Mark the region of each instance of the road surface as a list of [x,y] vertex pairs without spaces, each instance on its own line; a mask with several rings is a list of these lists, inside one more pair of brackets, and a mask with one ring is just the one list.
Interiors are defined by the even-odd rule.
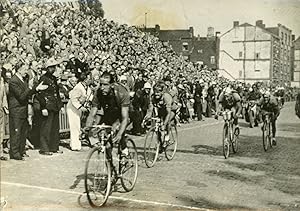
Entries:
[[[260,128],[250,129],[242,119],[240,123],[241,131],[239,152],[224,160],[221,147],[223,121],[209,118],[201,122],[194,122],[179,127],[179,144],[177,153],[172,161],[161,160],[152,168],[146,168],[141,156],[139,160],[139,173],[137,183],[133,191],[125,194],[120,190],[113,192],[106,205],[102,210],[223,210],[300,210],[300,120],[295,116],[294,103],[287,103],[282,110],[278,121],[277,146],[265,152],[263,148]],[[28,150],[29,157],[25,162],[12,160],[1,163],[1,197],[5,199],[7,204],[4,210],[50,210],[92,210],[88,205],[84,192],[83,174],[84,170],[84,161],[89,150],[85,147],[83,152],[74,152],[62,147],[64,154],[48,157],[39,155],[37,150]],[[134,139],[140,151],[143,144],[143,138],[138,137]]]

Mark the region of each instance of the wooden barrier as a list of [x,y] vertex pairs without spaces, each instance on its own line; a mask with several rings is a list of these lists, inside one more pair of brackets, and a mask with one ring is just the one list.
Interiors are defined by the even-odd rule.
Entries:
[[[64,112],[60,111],[59,116],[59,122],[60,130],[59,128],[60,133],[68,132],[70,131],[68,119],[67,112],[67,102],[69,101],[65,100],[63,102],[63,108]],[[9,139],[9,132],[8,128],[4,131],[6,132],[4,136],[4,139]],[[8,116],[7,119],[6,121],[8,121]]]

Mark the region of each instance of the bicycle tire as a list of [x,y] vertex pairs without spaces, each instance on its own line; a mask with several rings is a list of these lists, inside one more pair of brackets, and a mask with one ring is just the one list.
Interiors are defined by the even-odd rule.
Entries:
[[[119,164],[120,168],[121,180],[122,188],[123,186],[124,190],[128,192],[133,190],[134,186],[135,186],[138,174],[138,155],[137,150],[135,144],[132,139],[128,138],[127,139],[127,146],[129,150],[129,154],[126,158],[124,157],[118,161],[121,163]],[[127,170],[133,170],[132,174],[128,177],[126,173],[130,172]]]
[[231,145],[232,143],[232,149],[234,153],[237,153],[238,149],[238,143],[239,145],[238,141],[240,132],[240,129],[239,128],[235,128],[233,136],[233,139]]
[[273,147],[272,138],[273,137],[272,134],[272,128],[270,122],[268,123],[269,131],[268,135],[269,137],[269,145],[271,149]]
[[[89,153],[87,159],[85,167],[84,179],[85,189],[87,196],[88,201],[91,206],[95,208],[103,206],[106,202],[110,194],[111,188],[111,167],[109,161],[107,160],[106,153],[106,149],[104,149],[100,146],[95,146],[97,147],[92,148]],[[91,174],[90,175],[89,170],[91,169],[93,162],[91,161],[95,161],[96,165],[97,165],[97,171]],[[103,164],[102,168],[98,168],[100,164]],[[98,156],[94,160],[93,156],[94,155]],[[92,188],[89,183],[90,181],[92,184]],[[102,173],[100,172],[103,171]]]
[[[157,160],[159,153],[160,144],[159,141],[158,137],[158,133],[156,132],[154,127],[152,127],[148,132],[145,139],[144,146],[144,157],[145,163],[148,168],[150,168],[154,166]],[[154,144],[152,152],[151,151],[150,146],[151,148],[151,144]],[[149,156],[151,156],[151,159],[149,159]],[[149,139],[150,137],[150,141]],[[152,158],[153,156],[153,160]]]
[[229,130],[228,125],[229,124],[225,123],[223,129],[223,141],[222,139],[223,146],[223,154],[226,160],[229,156],[230,146],[229,142],[230,140],[230,134],[228,130]]
[[262,135],[263,141],[263,145],[264,151],[267,151],[268,149],[268,143],[269,141],[268,138],[269,140],[268,135],[268,131],[267,122],[265,121],[263,125],[263,129],[262,130],[263,134]]
[[167,144],[166,142],[165,155],[165,156],[169,161],[173,159],[175,155],[177,150],[178,140],[178,134],[177,130],[176,125],[172,125],[170,129],[170,133],[169,135],[170,139],[169,140]]

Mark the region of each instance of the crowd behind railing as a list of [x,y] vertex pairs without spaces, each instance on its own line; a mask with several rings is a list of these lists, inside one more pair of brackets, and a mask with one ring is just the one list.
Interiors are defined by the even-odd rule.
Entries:
[[[60,97],[66,102],[68,102],[70,92],[78,82],[78,80],[83,73],[91,72],[93,78],[92,93],[98,88],[100,75],[104,72],[109,72],[121,83],[125,83],[131,93],[132,103],[130,110],[133,124],[131,134],[140,135],[145,132],[141,124],[148,102],[142,92],[146,89],[151,89],[158,80],[169,81],[179,106],[177,118],[180,123],[190,122],[192,119],[203,120],[203,116],[210,118],[216,109],[218,95],[224,87],[230,84],[242,95],[246,95],[252,86],[239,82],[230,82],[224,78],[218,76],[217,71],[209,69],[205,66],[190,62],[179,56],[173,51],[170,45],[159,41],[157,37],[140,31],[135,27],[117,23],[103,18],[87,15],[70,7],[63,7],[57,4],[23,3],[25,4],[13,4],[9,7],[2,10],[2,16],[0,20],[1,86],[5,88],[5,94],[9,97],[9,81],[18,69],[26,65],[29,71],[25,80],[30,88],[36,87],[42,75],[46,73],[46,63],[51,59],[56,61],[57,67],[54,75],[57,79]],[[34,148],[39,146],[39,133],[35,116],[34,97],[29,100],[28,113],[28,131],[27,136]],[[61,113],[60,118],[61,132],[68,132],[68,120],[66,111]],[[297,92],[295,88],[285,87],[285,100],[294,100]],[[271,84],[258,83],[258,87],[262,92],[266,89],[279,89],[277,84]],[[8,125],[8,104],[1,117],[2,125]],[[3,109],[6,103],[1,101]]]

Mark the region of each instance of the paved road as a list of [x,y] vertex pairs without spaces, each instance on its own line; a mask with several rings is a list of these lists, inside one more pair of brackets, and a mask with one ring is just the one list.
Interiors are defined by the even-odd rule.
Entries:
[[[148,170],[140,159],[139,175],[135,189],[129,193],[114,192],[103,210],[205,210],[209,209],[216,210],[228,209],[233,210],[300,210],[300,121],[294,114],[294,103],[288,103],[283,109],[278,122],[278,146],[264,153],[261,138],[261,132],[259,128],[250,129],[242,120],[240,124],[241,128],[240,147],[238,153],[225,160],[222,154],[221,140],[223,124],[222,120],[207,119],[203,122],[197,122],[179,127],[179,149],[173,161],[169,162],[163,159],[157,163],[155,167]],[[11,161],[1,163],[1,197],[5,198],[8,203],[5,210],[91,210],[87,204],[86,197],[82,194],[84,190],[83,182],[84,160],[86,158],[88,149],[83,152],[72,152],[63,147],[64,154],[50,157],[43,157],[36,151],[28,151],[30,157],[25,162]],[[138,146],[142,146],[143,140],[139,138],[135,140]]]

